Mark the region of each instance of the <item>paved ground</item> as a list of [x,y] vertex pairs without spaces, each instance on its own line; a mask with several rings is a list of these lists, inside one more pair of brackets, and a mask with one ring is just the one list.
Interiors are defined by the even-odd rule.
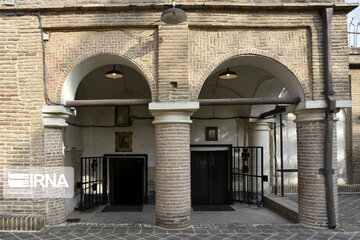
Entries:
[[175,239],[250,239],[296,239],[300,240],[309,239],[360,239],[360,232],[341,232],[326,230],[319,230],[307,228],[301,225],[295,224],[290,224],[280,225],[276,224],[258,225],[244,225],[240,224],[220,225],[195,225],[184,230],[173,230],[169,231],[158,228],[151,225],[133,225],[97,224],[89,224],[81,223],[79,224],[72,224],[65,226],[52,227],[36,233],[0,233],[0,239],[44,239],[48,240],[55,239],[104,239],[108,240],[117,239],[124,239],[128,240],[133,239],[166,239],[170,240]]
[[[230,224],[234,223],[245,224],[265,224],[269,223],[286,224],[291,222],[271,210],[253,205],[243,204],[238,204],[238,203],[231,206],[237,211],[213,212],[204,212],[192,211],[192,224]],[[82,223],[104,223],[108,224],[129,223],[155,224],[155,205],[144,205],[142,212],[101,212],[104,206],[101,206],[97,208],[84,211],[75,211],[67,217],[69,218],[80,218]]]
[[[360,194],[339,194],[339,199],[338,197],[339,205],[338,203],[339,209],[339,228],[344,231],[360,231]],[[293,195],[285,195],[285,197],[297,203],[298,199],[296,194],[291,194]]]
[[[128,240],[135,239],[166,239],[170,240],[175,239],[271,239],[297,239],[301,240],[308,239],[316,240],[331,239],[347,239],[360,240],[360,195],[339,195],[339,202],[340,214],[339,218],[341,225],[340,229],[333,230],[315,229],[306,227],[300,224],[241,224],[237,223],[231,224],[196,224],[184,230],[166,230],[156,227],[151,224],[110,224],[88,223],[75,223],[46,228],[40,232],[27,233],[5,232],[0,232],[0,238],[5,240],[10,239],[50,239],[82,239],[86,240],[91,239],[102,239],[106,240],[119,239],[124,239]],[[213,219],[220,214],[217,212],[213,212]],[[294,201],[298,201],[296,196],[290,196]],[[247,218],[247,215],[243,215],[242,218]]]

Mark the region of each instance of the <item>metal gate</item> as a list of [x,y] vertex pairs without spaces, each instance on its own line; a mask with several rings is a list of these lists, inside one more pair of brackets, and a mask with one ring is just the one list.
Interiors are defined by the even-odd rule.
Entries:
[[107,165],[105,157],[86,157],[81,159],[81,165],[80,169],[81,173],[81,178],[79,183],[81,191],[80,201],[78,209],[85,209],[97,206],[103,204],[107,202]]
[[251,204],[263,205],[263,198],[264,182],[267,182],[268,177],[263,175],[263,147],[233,147],[232,171],[233,197],[233,201],[242,202]]

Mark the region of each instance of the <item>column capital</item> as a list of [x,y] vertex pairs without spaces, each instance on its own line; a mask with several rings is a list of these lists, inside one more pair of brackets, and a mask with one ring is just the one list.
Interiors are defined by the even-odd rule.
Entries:
[[255,131],[268,131],[272,130],[270,128],[270,122],[266,121],[259,121],[255,122],[249,122],[248,129],[248,130]]
[[296,120],[295,118],[294,122],[309,122],[320,121],[324,121],[325,119],[325,109],[321,108],[323,109],[305,109],[293,112],[296,116]]
[[63,128],[69,126],[66,122],[66,120],[70,115],[75,116],[75,112],[70,111],[63,106],[54,106],[48,105],[42,107],[43,125],[46,128]]
[[195,111],[199,109],[199,102],[166,102],[162,103],[149,103],[149,111],[153,114],[154,118],[153,124],[166,124],[170,123],[187,124],[192,124],[191,116]]

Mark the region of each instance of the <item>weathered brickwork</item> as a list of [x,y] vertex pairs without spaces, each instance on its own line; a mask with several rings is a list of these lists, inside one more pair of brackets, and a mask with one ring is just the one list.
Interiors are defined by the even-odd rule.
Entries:
[[[336,98],[339,99],[350,100],[350,92],[349,69],[348,44],[348,38],[346,25],[347,25],[346,16],[347,15],[335,13],[333,17],[332,28],[332,65],[333,73],[334,93]],[[322,89],[318,96],[321,98],[323,94],[322,93]],[[314,96],[317,100],[319,98]]]
[[[324,156],[325,152],[324,148],[325,128],[325,121],[319,121],[317,122],[297,122],[297,136],[298,174],[298,192],[299,218],[299,222],[310,226],[327,227],[327,222],[326,205],[324,176],[319,174],[319,169],[324,167]],[[338,189],[337,184],[337,177],[335,174],[333,178],[336,215],[338,217],[338,204],[337,193]],[[336,169],[337,160],[336,156],[337,156],[336,144],[333,145],[333,168]],[[334,131],[334,142],[336,143],[336,131]],[[334,124],[334,129],[336,129],[336,124]]]
[[[38,166],[43,164],[45,160],[44,155],[44,131],[42,125],[42,121],[41,108],[44,104],[42,68],[42,57],[40,35],[38,27],[39,22],[36,16],[10,17],[0,16],[1,33],[0,40],[0,105],[1,109],[0,114],[0,168],[7,166]],[[8,216],[45,214],[45,204],[44,200],[38,199],[3,199],[1,184],[0,189],[0,213],[6,213]]]
[[[188,71],[183,71],[189,67],[189,57],[188,55],[189,51],[188,47],[189,37],[188,26],[163,26],[159,32],[159,36],[161,39],[159,42],[159,101],[189,101],[189,78]],[[172,89],[169,82],[177,82],[177,89]]]
[[[62,139],[62,129],[54,129],[46,128],[45,131],[45,157],[46,161],[45,166],[48,167],[62,167],[64,158],[64,147]],[[61,223],[65,221],[65,199],[46,199],[46,224],[49,225]]]
[[52,98],[59,102],[63,84],[68,74],[73,67],[87,58],[98,54],[102,54],[106,53],[123,56],[131,60],[136,63],[147,77],[152,92],[152,96],[156,98],[155,84],[154,80],[155,62],[155,31],[150,29],[122,29],[124,30],[104,31],[102,32],[94,31],[50,32],[50,39],[46,45],[46,51],[48,71],[48,88]]
[[352,117],[351,123],[352,127],[352,163],[351,167],[352,171],[352,179],[351,183],[356,184],[360,184],[360,124],[359,120],[360,110],[360,70],[356,69],[350,69],[351,81],[351,89],[352,107],[351,111]]
[[155,126],[156,156],[155,184],[156,194],[156,223],[161,227],[180,228],[187,227],[190,223],[191,219],[190,215],[191,211],[190,184],[190,128],[188,124],[160,124]]
[[[130,41],[130,45],[146,39],[148,44],[142,44],[133,54],[148,75],[153,89],[157,88],[159,101],[185,101],[197,99],[201,86],[213,69],[220,63],[237,55],[246,54],[257,54],[272,58],[282,63],[296,75],[304,89],[307,99],[319,100],[324,99],[323,91],[324,79],[323,19],[318,11],[297,14],[295,19],[291,12],[260,12],[255,14],[251,12],[234,13],[188,12],[188,19],[187,24],[178,25],[177,27],[165,26],[158,22],[161,12],[144,11],[146,12],[123,12],[117,13],[101,12],[69,13],[44,16],[44,27],[53,33],[48,45],[51,50],[47,50],[49,61],[55,55],[61,54],[53,39],[59,36],[59,44],[64,41],[72,47],[68,50],[71,56],[62,57],[59,63],[53,62],[53,66],[59,65],[65,69],[51,77],[56,83],[57,98],[61,89],[61,83],[74,65],[85,58],[101,52],[111,52],[117,54],[129,54],[126,50],[115,43],[108,46],[101,46],[101,37],[97,36],[97,31],[76,32],[76,28],[105,28],[102,32],[105,36],[110,37],[115,33],[119,37],[118,44]],[[337,99],[349,99],[349,91],[347,47],[347,36],[346,29],[341,26],[346,26],[346,16],[342,13],[335,13],[333,21],[333,48],[332,57],[334,73],[334,91]],[[152,33],[144,31],[141,35],[141,39],[134,29],[124,30],[130,26],[148,24],[160,29],[156,39],[152,38]],[[62,33],[52,32],[59,28],[69,29],[70,32]],[[172,89],[170,84],[173,80],[178,83],[178,89]],[[113,26],[117,28],[126,27],[117,31],[104,30]],[[96,36],[94,40],[84,39],[85,35]],[[185,65],[189,61],[189,71],[183,71]],[[131,36],[126,35],[125,31],[135,31]],[[154,62],[158,62],[158,68],[152,67]],[[158,53],[153,53],[158,43]],[[157,77],[158,86],[154,85]],[[74,54],[70,49],[76,49]],[[99,48],[93,49],[94,45]],[[190,96],[188,89],[191,89]],[[146,56],[141,55],[146,52]]]
[[[203,83],[214,68],[224,61],[237,55],[252,54],[264,55],[282,63],[296,75],[304,89],[306,98],[317,100],[324,99],[324,77],[323,20],[318,12],[308,13],[303,13],[295,18],[292,14],[280,12],[272,14],[263,13],[231,14],[224,15],[218,14],[205,14],[212,19],[211,28],[203,29],[190,29],[190,53],[194,53],[190,57],[190,78],[192,82],[192,99],[196,99]],[[347,50],[347,36],[346,29],[340,27],[347,19],[342,15],[335,15],[333,21],[333,48],[332,57],[334,72],[334,86],[335,96],[339,99],[349,99],[349,84],[347,76],[348,67]],[[201,16],[197,15],[190,22],[195,25],[199,24]],[[202,14],[201,19],[205,18]],[[266,18],[266,24],[263,23]],[[234,28],[230,26],[238,26]]]
[[303,88],[307,90],[306,97],[311,98],[309,90],[310,75],[309,70],[309,57],[311,49],[309,45],[309,32],[305,29],[254,29],[250,29],[245,29],[192,29],[190,32],[190,70],[191,74],[190,78],[198,82],[192,84],[194,87],[194,94],[193,98],[196,99],[201,89],[202,85],[209,75],[211,71],[223,62],[238,55],[242,55],[251,54],[264,56],[277,59],[293,71],[301,82]]

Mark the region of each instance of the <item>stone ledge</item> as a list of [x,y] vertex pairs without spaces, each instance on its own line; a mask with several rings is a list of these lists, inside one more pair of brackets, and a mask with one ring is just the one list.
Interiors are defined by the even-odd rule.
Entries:
[[[267,3],[263,4],[259,3],[235,3],[225,4],[221,2],[209,2],[211,1],[202,3],[197,2],[181,4],[177,4],[177,6],[185,10],[288,10],[292,11],[305,10],[317,10],[328,7],[333,7],[335,11],[342,11],[349,12],[360,5],[356,3],[276,3],[272,4]],[[0,11],[7,12],[21,12],[19,11],[28,12],[35,11],[46,12],[72,11],[85,10],[93,11],[102,10],[109,10],[113,11],[120,10],[163,10],[172,6],[170,4],[148,3],[129,4],[127,3],[119,3],[115,4],[90,4],[79,6],[81,5],[72,5],[64,4],[66,5],[42,6],[34,6],[30,5],[26,6],[12,6],[0,5]]]
[[296,223],[298,223],[298,204],[294,201],[271,194],[270,195],[264,196],[264,206],[265,206],[277,212],[281,215],[290,220]]

